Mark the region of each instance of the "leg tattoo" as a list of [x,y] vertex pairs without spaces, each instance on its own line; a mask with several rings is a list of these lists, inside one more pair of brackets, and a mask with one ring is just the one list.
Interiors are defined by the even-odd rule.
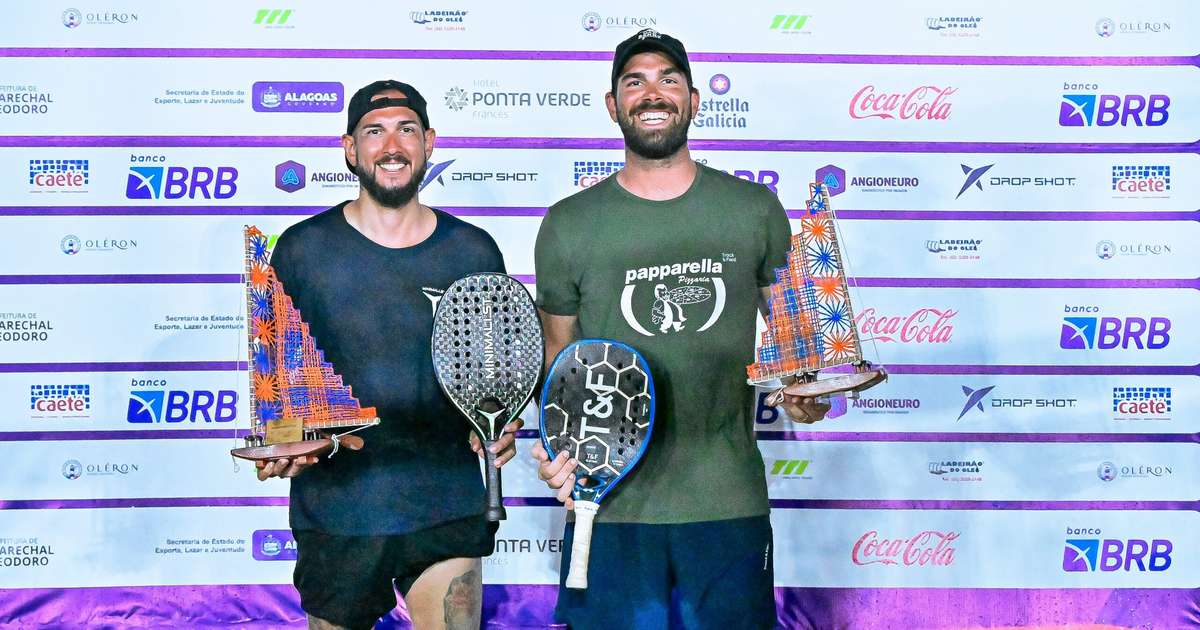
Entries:
[[453,579],[449,585],[443,601],[444,605],[444,617],[447,630],[478,630],[481,622],[481,572],[477,569],[472,569],[467,572]]

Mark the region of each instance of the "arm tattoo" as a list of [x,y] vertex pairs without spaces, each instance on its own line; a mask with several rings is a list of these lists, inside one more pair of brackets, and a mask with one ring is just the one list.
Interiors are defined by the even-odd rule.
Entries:
[[444,600],[444,617],[447,630],[478,630],[481,622],[481,573],[479,569],[473,569],[453,579],[449,585]]

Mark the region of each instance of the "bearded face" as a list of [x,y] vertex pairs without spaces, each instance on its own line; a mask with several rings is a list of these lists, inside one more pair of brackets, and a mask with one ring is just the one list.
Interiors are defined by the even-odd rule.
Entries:
[[678,152],[687,143],[687,135],[692,116],[691,98],[684,98],[680,107],[666,100],[637,102],[628,111],[618,103],[617,123],[623,134],[627,148],[640,157],[657,160],[666,158]]
[[[416,195],[425,176],[428,163],[422,159],[419,164],[415,165],[401,155],[382,155],[375,163],[367,164],[360,160],[355,167],[355,172],[362,187],[380,206],[393,209],[403,207]],[[398,169],[410,169],[411,175],[407,182],[398,186],[388,186],[380,183],[377,177],[377,171],[394,171]]]

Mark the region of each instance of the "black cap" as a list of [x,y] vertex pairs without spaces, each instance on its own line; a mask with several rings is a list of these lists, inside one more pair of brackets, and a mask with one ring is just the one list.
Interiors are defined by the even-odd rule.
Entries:
[[624,67],[634,55],[645,52],[660,52],[664,54],[683,72],[687,79],[690,88],[692,84],[692,75],[685,48],[680,40],[647,27],[619,44],[615,50],[611,77],[612,89],[615,94],[617,81]]
[[[407,107],[416,113],[425,129],[430,128],[425,99],[421,95],[414,87],[405,83],[393,80],[378,80],[358,90],[350,100],[348,108],[347,135],[352,135],[354,130],[361,118],[371,111],[389,107]],[[387,90],[397,90],[404,96],[398,97],[389,97],[372,100],[375,95]]]

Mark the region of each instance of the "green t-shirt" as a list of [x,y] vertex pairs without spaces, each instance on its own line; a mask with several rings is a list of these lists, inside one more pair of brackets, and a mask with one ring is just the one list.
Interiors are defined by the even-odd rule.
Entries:
[[639,467],[606,498],[596,518],[608,522],[677,523],[719,520],[767,514],[769,510],[763,462],[755,438],[751,413],[753,390],[746,382],[746,366],[753,361],[759,289],[774,282],[774,268],[784,265],[791,231],[783,206],[767,188],[698,164],[696,179],[683,195],[667,201],[644,200],[621,188],[615,175],[550,207],[540,227],[535,254],[538,307],[553,315],[577,315],[583,338],[614,338],[637,348],[648,360],[656,388],[656,414],[654,432]]

